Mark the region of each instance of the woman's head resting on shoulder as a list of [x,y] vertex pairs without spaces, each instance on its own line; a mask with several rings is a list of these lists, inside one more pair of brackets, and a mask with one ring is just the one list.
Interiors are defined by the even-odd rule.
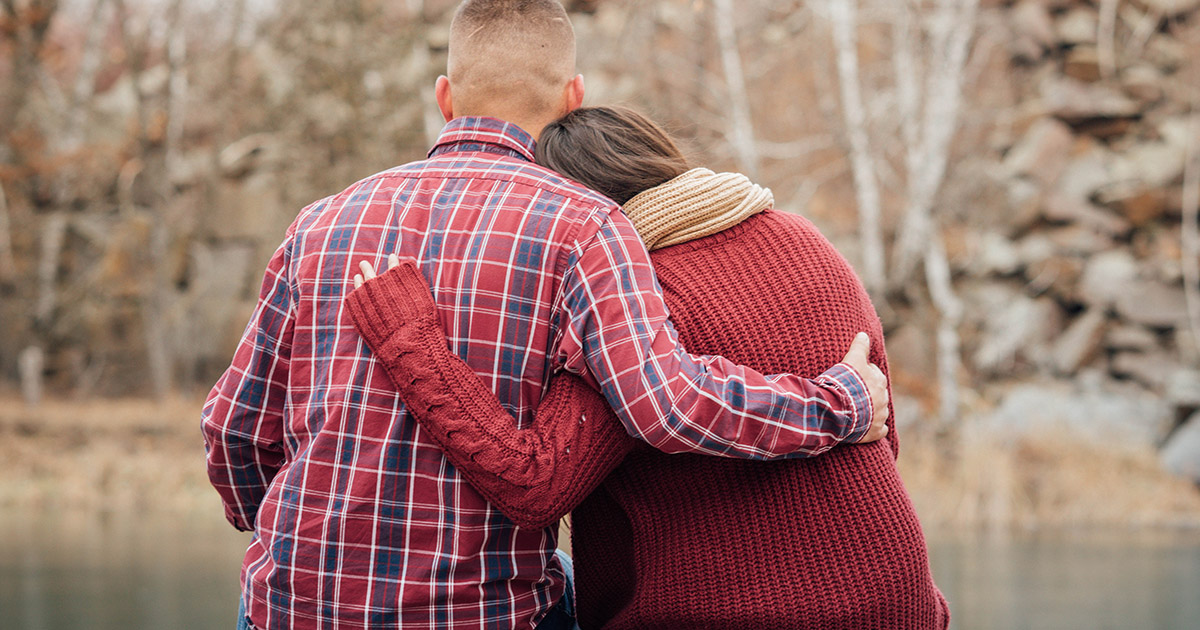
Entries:
[[538,141],[536,158],[538,163],[577,181],[623,205],[634,196],[677,177],[688,170],[687,160],[667,133],[648,118],[631,109],[623,107],[589,107],[575,110],[544,128]]

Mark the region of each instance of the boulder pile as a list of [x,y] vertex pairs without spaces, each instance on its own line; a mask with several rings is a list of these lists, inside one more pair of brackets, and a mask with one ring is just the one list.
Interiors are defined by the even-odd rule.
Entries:
[[1164,466],[1200,481],[1200,340],[1189,322],[1185,280],[1183,221],[1185,168],[1200,150],[1200,109],[1192,103],[1200,49],[1200,0],[1142,0],[1112,3],[1065,0],[1023,0],[999,9],[1005,17],[1017,105],[1013,124],[993,142],[994,153],[981,161],[982,181],[976,188],[989,216],[967,217],[956,239],[954,261],[967,310],[963,356],[985,405],[983,424],[1003,435],[1029,435],[1064,430],[1116,446],[1160,447]]

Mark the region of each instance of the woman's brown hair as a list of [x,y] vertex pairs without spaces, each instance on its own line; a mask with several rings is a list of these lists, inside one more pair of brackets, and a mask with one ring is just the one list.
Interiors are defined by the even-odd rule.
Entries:
[[688,170],[686,158],[666,132],[652,121],[632,109],[621,107],[592,107],[578,109],[545,127],[537,143],[536,159],[538,163],[569,177],[603,194],[622,205],[641,192],[675,178]]

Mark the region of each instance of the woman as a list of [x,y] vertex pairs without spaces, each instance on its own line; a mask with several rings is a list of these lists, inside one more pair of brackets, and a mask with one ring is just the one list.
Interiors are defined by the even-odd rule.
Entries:
[[[432,432],[466,480],[520,526],[544,527],[572,511],[578,620],[583,628],[946,628],[950,612],[932,580],[919,523],[895,467],[897,444],[893,430],[886,442],[837,448],[818,458],[763,463],[693,455],[666,455],[628,437],[601,395],[575,375],[555,376],[531,426],[520,430],[476,374],[448,350],[428,288],[416,267],[389,262],[393,269],[346,299],[353,319],[422,426]],[[580,108],[542,131],[537,161],[620,202],[649,248],[681,341],[694,353],[720,355],[760,371],[813,377],[840,360],[847,342],[860,330],[871,331],[871,361],[887,371],[880,324],[864,289],[848,264],[806,219],[772,209],[772,194],[742,176],[692,169],[669,137],[649,120],[626,108]]]

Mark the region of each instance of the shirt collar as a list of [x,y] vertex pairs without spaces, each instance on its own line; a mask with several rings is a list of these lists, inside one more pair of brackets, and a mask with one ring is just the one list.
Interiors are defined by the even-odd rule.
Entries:
[[467,116],[453,119],[444,127],[428,156],[433,157],[446,153],[465,151],[480,151],[505,155],[530,161],[534,161],[536,143],[532,136],[516,125],[496,118]]

